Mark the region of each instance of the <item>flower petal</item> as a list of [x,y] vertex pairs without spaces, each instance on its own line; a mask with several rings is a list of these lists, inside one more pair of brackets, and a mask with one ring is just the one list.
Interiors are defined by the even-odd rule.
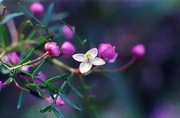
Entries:
[[108,60],[109,63],[114,63],[116,60],[118,56],[118,53],[115,53],[115,57],[112,59]]
[[85,61],[85,59],[84,54],[80,53],[76,54],[75,54],[72,56],[76,61],[81,62]]
[[104,65],[105,63],[106,62],[102,59],[98,57],[97,57],[93,59],[91,63],[93,64],[91,65],[101,66],[99,65]]
[[93,48],[89,50],[85,53],[88,54],[90,54],[93,60],[96,56],[97,56],[98,52],[97,48]]
[[83,74],[87,72],[91,69],[92,65],[91,63],[83,62],[82,62],[79,67],[81,73]]

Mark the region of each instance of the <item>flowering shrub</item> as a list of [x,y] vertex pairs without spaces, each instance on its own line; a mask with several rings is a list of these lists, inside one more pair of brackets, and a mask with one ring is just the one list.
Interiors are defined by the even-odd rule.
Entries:
[[[59,20],[59,27],[63,27],[63,31],[56,32],[52,32],[48,27],[49,22],[51,21],[54,5],[51,3],[45,15],[45,20],[41,21],[35,17],[38,14],[43,14],[45,8],[39,3],[33,3],[30,8],[30,12],[27,10],[19,3],[19,7],[23,11],[19,13],[14,13],[6,15],[6,9],[4,8],[2,12],[1,24],[0,28],[3,32],[0,32],[1,38],[0,58],[1,66],[0,68],[4,68],[5,71],[0,72],[9,76],[5,81],[0,80],[0,90],[3,91],[10,83],[15,83],[16,87],[21,91],[19,99],[17,108],[19,109],[23,105],[24,97],[25,93],[31,94],[49,103],[48,105],[38,110],[42,113],[47,112],[53,112],[58,117],[63,117],[62,113],[56,108],[66,104],[70,106],[75,109],[83,112],[83,108],[87,107],[89,112],[95,112],[95,110],[92,106],[93,102],[88,91],[91,88],[86,85],[85,77],[90,74],[96,73],[119,72],[127,68],[134,63],[137,57],[142,57],[145,52],[144,46],[140,44],[132,49],[132,59],[128,63],[121,67],[114,69],[107,70],[104,66],[110,63],[115,62],[118,57],[115,47],[108,43],[101,43],[98,48],[96,47],[86,50],[86,41],[82,40],[78,37],[76,33],[71,26],[67,25],[60,17]],[[5,26],[7,25],[8,30],[12,30],[13,24],[7,24],[16,17],[23,16],[25,20],[22,23],[19,29],[14,29],[13,34],[10,32],[11,39],[12,43],[10,44],[7,43],[6,33]],[[58,76],[56,76],[49,78],[42,71],[46,63],[51,63],[52,66],[60,68],[64,72],[60,71]],[[82,52],[86,52],[85,54],[78,51],[76,53],[76,46],[74,46],[72,42],[66,41],[62,44],[58,44],[59,34],[63,34],[68,39],[73,39],[76,35],[76,37],[79,42],[78,46],[82,46]],[[88,104],[77,105],[70,101],[72,101],[64,91],[68,88],[73,91],[79,98],[84,99]],[[68,58],[72,58],[76,61],[80,62],[79,67],[75,68],[65,64],[60,59],[64,57],[68,59]],[[80,87],[75,87],[72,80],[78,77],[82,84],[82,88],[81,92],[78,88]],[[32,28],[29,34],[24,33],[26,27]],[[15,31],[17,35],[13,36]],[[53,85],[58,82],[57,86]]]

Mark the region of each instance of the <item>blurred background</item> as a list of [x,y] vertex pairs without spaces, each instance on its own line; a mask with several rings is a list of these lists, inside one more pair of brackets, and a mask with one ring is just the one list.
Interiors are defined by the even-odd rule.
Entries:
[[[100,118],[179,118],[180,114],[180,53],[180,2],[177,0],[165,0],[167,1],[159,0],[155,1],[151,0],[107,0],[103,1],[99,0],[42,0],[41,2],[44,6],[46,10],[51,2],[53,2],[55,6],[55,14],[62,13],[67,13],[68,17],[64,19],[66,23],[75,26],[78,36],[82,39],[88,39],[87,49],[93,46],[97,47],[101,42],[110,43],[115,46],[119,56],[115,63],[109,64],[108,69],[116,68],[128,62],[131,58],[131,48],[138,43],[144,44],[146,48],[146,53],[144,57],[139,59],[129,68],[119,73],[106,73],[113,80],[108,80],[103,76],[96,74],[89,76],[85,79],[86,82],[93,85],[91,92],[95,97],[94,102],[97,106],[98,113]],[[27,95],[22,108],[18,110],[16,108],[20,91],[13,85],[10,86],[0,91],[0,117],[3,118],[51,118],[55,117],[54,114],[48,113],[43,114],[38,112],[40,108],[48,104],[30,95]],[[63,115],[70,118],[83,117],[78,115],[73,108],[66,106],[61,107],[63,108],[59,108]],[[5,4],[10,13],[21,11],[18,8],[17,1],[13,1],[7,0]],[[33,2],[33,0],[20,0],[19,2],[28,9]],[[72,59],[62,61],[75,67],[79,65]],[[19,21],[15,20],[17,27],[21,19],[18,19]],[[76,52],[81,52],[80,48],[77,47]],[[76,38],[71,41],[77,43]],[[47,70],[43,70],[48,74],[50,74]],[[58,24],[63,24],[60,22],[55,22]]]

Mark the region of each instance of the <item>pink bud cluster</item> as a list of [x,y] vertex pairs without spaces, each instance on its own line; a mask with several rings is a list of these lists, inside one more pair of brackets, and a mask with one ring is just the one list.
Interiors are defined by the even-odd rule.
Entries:
[[53,56],[59,56],[60,54],[60,49],[62,51],[63,55],[63,56],[67,58],[72,56],[72,55],[75,51],[75,47],[71,42],[67,41],[66,41],[62,44],[61,49],[58,47],[57,43],[53,42],[49,42],[45,44],[45,49],[48,53],[48,55]]
[[[8,56],[4,56],[3,61],[6,62],[6,63],[12,65],[10,64],[17,65],[20,61],[20,59],[16,52],[11,52],[6,55]],[[45,74],[44,73],[40,71],[36,77],[40,79],[45,80],[46,78]],[[26,72],[30,71],[29,70],[29,65],[24,65],[26,66],[22,66],[20,69]],[[25,77],[24,75],[19,75],[19,78],[27,78],[29,77]],[[37,83],[42,83],[39,81],[37,81]]]

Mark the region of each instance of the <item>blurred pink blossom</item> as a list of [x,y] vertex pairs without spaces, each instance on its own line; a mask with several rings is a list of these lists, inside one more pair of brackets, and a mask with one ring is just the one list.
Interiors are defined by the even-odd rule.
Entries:
[[[36,78],[38,78],[42,80],[46,80],[46,75],[42,72],[41,71],[37,74]],[[42,82],[38,80],[36,81],[38,84],[42,84]]]
[[[60,96],[59,95],[54,106],[57,107],[61,106],[65,104],[63,100],[62,100]],[[51,96],[47,98],[47,101],[50,103],[48,104],[52,104],[54,100],[53,100]],[[56,96],[55,94],[54,97]]]
[[145,52],[145,48],[143,44],[138,44],[132,48],[131,52],[134,56],[139,57],[140,57],[144,56]]
[[44,12],[44,8],[42,4],[37,2],[34,2],[30,7],[30,12],[35,15],[39,15],[43,13]]
[[64,57],[71,57],[74,52],[75,52],[75,48],[73,44],[68,41],[66,41],[62,44],[61,48],[62,54],[63,52]]
[[20,59],[16,52],[11,52],[6,55],[8,56],[4,56],[3,61],[4,61],[9,64],[17,65],[19,63]]
[[74,38],[74,34],[72,30],[69,28],[72,28],[72,26],[69,26],[69,27],[65,25],[63,27],[63,34],[66,38],[70,40]]

